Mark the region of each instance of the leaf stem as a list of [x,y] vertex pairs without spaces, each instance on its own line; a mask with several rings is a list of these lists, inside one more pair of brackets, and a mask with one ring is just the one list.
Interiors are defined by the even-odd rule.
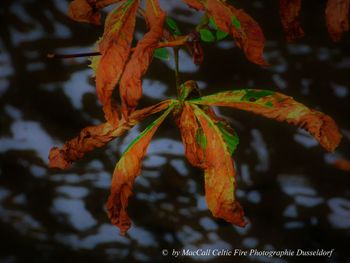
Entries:
[[175,79],[176,83],[177,93],[178,98],[179,98],[181,94],[180,86],[181,80],[180,82],[179,69],[179,47],[175,47],[173,48],[174,54],[175,70]]
[[60,59],[73,58],[82,57],[97,56],[102,55],[98,52],[88,52],[86,53],[65,54],[61,54],[49,53],[47,54],[47,58],[54,59]]
[[[86,53],[64,54],[47,53],[47,58],[53,59],[57,59],[76,58],[81,57],[98,56],[102,54],[99,52],[88,52]],[[168,41],[160,42],[157,46],[157,48],[168,47],[176,47],[181,46],[186,44],[188,36],[184,36],[177,39],[173,41]],[[136,49],[132,47],[131,52],[132,52]]]

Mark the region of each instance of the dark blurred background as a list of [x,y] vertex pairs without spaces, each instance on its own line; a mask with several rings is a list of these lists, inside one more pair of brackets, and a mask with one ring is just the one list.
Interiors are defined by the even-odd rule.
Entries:
[[[87,52],[93,50],[94,43],[103,32],[103,28],[73,22],[66,15],[68,0],[0,0],[0,163],[0,263],[31,262],[142,262],[176,261],[161,254],[162,249],[183,249],[210,248],[275,250],[292,249],[336,249],[331,259],[323,257],[310,258],[222,257],[181,257],[181,262],[311,262],[350,262],[350,179],[349,172],[338,169],[334,164],[338,159],[350,160],[349,144],[350,134],[349,111],[350,33],[338,44],[333,44],[327,34],[324,15],[325,1],[316,0],[303,1],[301,20],[307,36],[293,44],[287,44],[280,25],[277,0],[233,1],[237,7],[242,7],[259,22],[267,39],[265,56],[271,66],[265,69],[248,62],[240,49],[236,48],[230,39],[214,44],[204,44],[205,58],[203,65],[195,66],[187,52],[181,52],[181,80],[197,80],[204,94],[227,89],[255,87],[280,91],[309,106],[331,115],[341,127],[344,137],[340,147],[333,153],[327,153],[306,133],[294,127],[240,111],[221,109],[217,112],[227,117],[240,136],[240,144],[234,156],[238,177],[238,198],[243,206],[250,224],[245,228],[239,228],[214,218],[208,210],[205,202],[203,173],[189,165],[184,156],[179,134],[172,118],[168,118],[156,134],[144,162],[142,174],[137,178],[128,210],[134,224],[126,237],[120,236],[118,230],[110,224],[104,209],[114,165],[127,145],[152,118],[135,128],[128,134],[89,154],[66,171],[48,170],[47,159],[49,149],[77,135],[83,127],[103,122],[103,115],[95,93],[92,71],[86,58],[59,60],[46,59],[47,52],[66,53]],[[153,104],[165,98],[175,96],[173,62],[155,59],[144,80],[144,97],[140,107]],[[190,32],[201,17],[178,1],[161,1],[170,16],[177,20],[183,32]],[[138,29],[137,37],[143,36]]]

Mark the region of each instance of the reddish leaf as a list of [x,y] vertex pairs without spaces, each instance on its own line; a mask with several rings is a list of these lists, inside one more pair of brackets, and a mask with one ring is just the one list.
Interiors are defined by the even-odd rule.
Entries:
[[248,111],[273,119],[280,121],[284,121],[302,128],[309,132],[323,147],[329,151],[333,151],[338,145],[342,137],[335,122],[331,117],[320,112],[311,109],[296,101],[291,97],[273,91],[252,89],[247,89],[243,90],[240,90],[221,92],[189,101],[196,104],[216,106],[225,106]]
[[340,158],[336,160],[335,160],[333,164],[334,166],[340,170],[347,171],[345,172],[350,172],[350,161],[346,159]]
[[350,0],[328,0],[326,9],[325,14],[326,12],[326,22],[329,34],[331,36],[332,40],[336,42],[340,40],[342,37],[344,32],[350,31],[349,30],[349,10]]
[[216,217],[222,218],[229,222],[242,227],[246,225],[244,218],[244,213],[239,203],[235,198],[236,192],[236,186],[235,171],[228,147],[221,132],[212,119],[207,115],[197,106],[193,106],[195,115],[200,123],[201,126],[207,139],[205,154],[206,158],[205,181],[205,193],[208,206],[213,215]]
[[242,10],[237,9],[231,5],[220,0],[207,0],[206,8],[210,16],[214,19],[215,23],[220,30],[230,34],[235,40],[237,46],[243,49],[246,56],[251,62],[261,65],[265,65],[267,64],[263,57],[263,51],[265,42],[265,38],[261,29],[259,25],[255,20]]
[[142,95],[142,78],[149,66],[152,60],[154,52],[158,45],[160,39],[163,33],[163,26],[166,15],[161,9],[157,0],[146,1],[146,9],[145,13],[150,29],[148,33],[146,33],[143,39],[139,41],[134,51],[130,60],[126,66],[125,70],[121,79],[120,88],[120,94],[122,101],[122,110],[125,117],[137,106],[138,102]]
[[124,120],[119,123],[118,127],[115,127],[107,122],[96,126],[92,126],[84,128],[77,137],[72,139],[64,144],[61,149],[54,147],[51,150],[49,156],[49,168],[67,169],[71,164],[71,163],[83,157],[87,153],[98,147],[102,147],[110,141],[117,137],[121,136],[139,122],[149,116],[165,109],[172,103],[172,100],[167,100],[157,104],[140,110],[135,111],[129,116],[128,121]]
[[203,64],[202,63],[204,59],[204,54],[203,49],[201,45],[200,38],[200,36],[198,32],[194,31],[189,35],[189,39],[187,40],[186,45],[188,48],[193,58],[194,63],[197,65]]
[[196,167],[205,168],[205,146],[206,142],[202,142],[206,140],[205,135],[203,138],[203,131],[198,122],[194,114],[193,108],[188,104],[190,103],[185,102],[179,115],[176,119],[177,125],[179,128],[181,133],[182,141],[185,147],[185,154],[188,160],[192,165]]
[[101,16],[99,12],[99,9],[101,9],[107,6],[119,2],[116,0],[74,0],[69,4],[68,15],[70,18],[76,21],[81,22],[90,23],[98,25],[100,24],[100,20]]
[[140,0],[129,0],[113,11],[107,17],[103,36],[99,45],[100,52],[102,55],[97,68],[96,77],[96,87],[98,96],[103,106],[106,120],[114,126],[118,125],[119,118],[116,106],[114,104],[112,98],[112,94],[115,87],[119,81],[129,56],[135,26],[136,14]]
[[301,6],[301,0],[279,0],[279,4],[280,16],[283,28],[286,34],[287,40],[288,42],[292,42],[297,39],[301,38],[304,36],[304,32],[300,24],[298,19]]
[[204,10],[205,8],[203,3],[201,2],[203,1],[197,0],[183,0],[183,2],[185,2],[188,6],[197,10]]
[[134,181],[141,171],[141,162],[145,155],[150,142],[155,132],[162,122],[171,111],[174,106],[170,106],[167,111],[144,130],[129,146],[120,159],[116,166],[113,174],[111,192],[106,205],[111,222],[120,229],[120,233],[124,235],[131,225],[131,221],[127,213],[128,200],[132,193],[132,189]]

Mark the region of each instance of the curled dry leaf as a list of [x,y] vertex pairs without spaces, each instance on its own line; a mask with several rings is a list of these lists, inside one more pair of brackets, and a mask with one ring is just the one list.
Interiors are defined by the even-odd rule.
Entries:
[[328,0],[325,13],[326,15],[326,22],[329,34],[331,36],[332,40],[336,42],[340,40],[342,37],[343,33],[349,31],[349,10],[350,0]]
[[265,38],[263,33],[259,25],[255,20],[242,10],[236,8],[231,5],[220,0],[206,0],[206,9],[211,17],[213,17],[215,23],[220,30],[230,34],[234,38],[236,43],[238,47],[242,48],[247,58],[252,62],[259,65],[263,66],[267,64],[263,57],[263,51],[265,43]]
[[298,19],[300,10],[301,8],[301,0],[279,0],[279,9],[281,21],[284,30],[286,34],[287,40],[289,42],[291,42],[304,36],[304,32],[303,29],[300,24]]
[[129,116],[128,120],[124,120],[119,123],[118,127],[115,127],[107,122],[96,126],[92,126],[84,128],[77,137],[66,142],[61,149],[54,147],[50,150],[49,159],[49,168],[67,169],[71,164],[71,163],[82,158],[86,153],[91,151],[96,148],[102,147],[113,139],[122,135],[139,122],[149,116],[165,109],[172,103],[172,100],[166,100],[158,104],[135,111]]
[[122,111],[125,117],[137,106],[138,102],[142,95],[142,81],[141,79],[147,70],[153,58],[153,54],[163,34],[163,26],[166,15],[161,9],[157,0],[147,0],[145,13],[149,26],[149,32],[146,33],[143,39],[139,41],[129,61],[126,66],[120,82],[120,94],[122,102]]
[[206,141],[205,154],[206,158],[205,179],[205,193],[207,205],[214,216],[221,218],[229,222],[242,227],[246,225],[244,218],[244,213],[239,203],[236,199],[236,175],[234,167],[228,147],[221,132],[217,126],[209,116],[197,106],[193,106],[195,115],[199,122],[203,130]]
[[108,16],[106,20],[103,37],[99,43],[99,50],[102,55],[99,62],[96,73],[96,86],[98,97],[102,104],[106,120],[114,126],[118,126],[119,118],[117,108],[112,99],[112,94],[115,87],[119,81],[127,61],[128,60],[135,27],[136,14],[139,4],[139,0],[128,0],[111,12]]
[[120,229],[120,233],[124,236],[131,225],[131,221],[127,213],[128,200],[132,193],[132,189],[135,178],[138,176],[141,170],[141,164],[147,149],[152,138],[157,129],[166,117],[171,111],[173,107],[171,104],[170,107],[156,120],[152,123],[131,143],[123,154],[116,166],[113,174],[111,192],[106,205],[109,217],[112,223]]
[[118,2],[118,0],[73,0],[69,5],[68,12],[68,16],[72,19],[79,22],[91,23],[93,24],[100,25],[100,20],[101,16],[99,12],[99,9],[101,9],[107,6]]
[[221,92],[189,101],[196,104],[215,106],[225,106],[239,109],[255,113],[265,117],[281,121],[285,121],[289,123],[302,128],[309,132],[326,150],[333,151],[339,144],[342,136],[334,120],[329,116],[315,110],[310,109],[304,105],[296,101],[291,97],[273,91],[253,89],[243,89],[245,90],[240,90]]

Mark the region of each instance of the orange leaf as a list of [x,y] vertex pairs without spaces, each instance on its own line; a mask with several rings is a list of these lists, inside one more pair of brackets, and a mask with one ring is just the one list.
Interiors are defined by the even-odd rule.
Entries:
[[234,167],[228,147],[218,127],[214,124],[213,120],[198,107],[193,104],[195,115],[200,123],[205,135],[207,139],[207,142],[205,151],[207,168],[205,170],[205,193],[208,206],[213,215],[216,217],[222,218],[229,222],[242,227],[246,225],[244,218],[244,213],[239,203],[236,199],[236,176]]
[[273,119],[280,121],[284,121],[302,128],[309,132],[323,147],[329,151],[334,151],[340,142],[342,136],[334,120],[329,116],[315,110],[310,109],[304,105],[294,100],[293,98],[280,93],[266,90],[250,89],[243,89],[245,90],[226,91],[192,100],[189,102],[197,104],[215,106],[225,106],[239,109],[251,112]]
[[333,164],[335,167],[341,170],[348,172],[350,172],[350,161],[346,159],[340,158],[336,160],[335,160]]
[[106,204],[108,215],[112,223],[120,229],[120,233],[124,235],[131,225],[131,221],[127,213],[128,200],[132,193],[132,189],[134,181],[141,171],[141,163],[146,153],[146,151],[153,136],[159,126],[166,117],[173,109],[173,105],[171,105],[166,112],[165,112],[156,120],[145,129],[129,146],[123,154],[116,166],[113,175],[112,182],[111,193]]
[[267,64],[263,57],[263,51],[265,43],[265,38],[263,33],[259,25],[255,20],[242,10],[236,8],[231,5],[220,0],[207,0],[206,8],[210,16],[212,16],[218,28],[222,31],[229,33],[234,38],[236,43],[238,47],[242,48],[247,58],[252,62],[259,65],[267,65]]
[[185,154],[188,160],[192,165],[196,167],[205,168],[205,149],[200,144],[201,137],[203,137],[203,131],[198,122],[194,114],[193,108],[186,102],[185,102],[179,115],[176,119],[177,125],[179,128],[181,133],[182,141],[185,147]]
[[204,10],[205,8],[203,3],[199,0],[183,0],[188,6],[197,10]]
[[301,6],[301,0],[280,0],[279,3],[280,16],[283,28],[286,34],[287,40],[288,42],[292,42],[297,39],[301,38],[304,36],[304,32],[300,24],[298,19]]
[[83,157],[87,153],[98,147],[102,147],[110,141],[117,137],[121,136],[139,122],[151,115],[168,108],[172,101],[173,100],[167,100],[157,104],[140,110],[135,111],[129,116],[128,120],[124,120],[119,123],[118,127],[115,127],[107,122],[96,126],[92,126],[84,128],[77,137],[72,139],[64,144],[61,149],[54,147],[50,150],[49,159],[49,168],[67,169],[71,164],[71,163]]
[[154,52],[158,45],[160,39],[163,33],[163,26],[166,15],[161,9],[157,0],[148,0],[146,3],[146,8],[145,13],[150,29],[148,33],[146,33],[143,39],[139,41],[132,55],[130,60],[126,66],[120,84],[120,94],[122,102],[122,111],[125,117],[137,106],[138,102],[142,95],[142,81],[141,79],[147,70],[152,60]]
[[349,31],[349,10],[350,0],[328,0],[325,13],[326,13],[326,22],[329,34],[331,36],[332,40],[336,42],[340,40],[342,37],[343,33]]
[[101,9],[109,5],[113,4],[117,2],[117,0],[74,0],[69,4],[68,15],[70,18],[76,21],[81,22],[90,23],[98,25],[100,25],[100,20],[101,16],[99,12],[99,9]]
[[119,118],[116,106],[114,104],[112,98],[112,94],[115,87],[119,81],[127,60],[128,60],[135,27],[136,14],[139,4],[139,0],[132,1],[128,0],[124,4],[110,12],[106,20],[104,33],[99,45],[99,50],[102,55],[97,68],[96,77],[96,85],[98,97],[102,104],[106,120],[114,126],[118,125]]

